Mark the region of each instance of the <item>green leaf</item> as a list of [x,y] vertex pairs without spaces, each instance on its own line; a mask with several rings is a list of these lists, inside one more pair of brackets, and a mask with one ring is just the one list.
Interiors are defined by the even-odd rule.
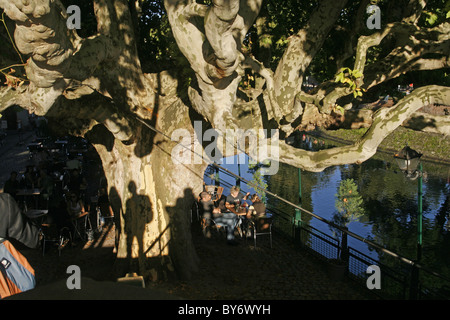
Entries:
[[354,70],[352,74],[355,79],[359,78],[363,76],[363,73],[358,70]]
[[345,112],[345,109],[342,107],[338,105],[335,105],[335,109],[341,113],[343,116]]
[[351,69],[347,67],[345,67],[341,68],[338,72],[343,73],[347,72],[351,72],[352,70]]
[[338,73],[340,74],[337,74],[335,78],[335,82],[339,82],[343,83],[344,81],[344,74],[342,73]]
[[426,21],[429,25],[431,25],[435,24],[438,19],[438,17],[436,13],[428,11],[424,11],[424,12],[427,16]]

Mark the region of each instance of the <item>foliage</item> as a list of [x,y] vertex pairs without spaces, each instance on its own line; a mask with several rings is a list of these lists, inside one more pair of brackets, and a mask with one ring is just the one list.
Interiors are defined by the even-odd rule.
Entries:
[[335,77],[335,82],[339,82],[344,84],[348,86],[353,93],[353,94],[355,98],[363,95],[362,91],[363,91],[358,85],[357,80],[363,76],[363,74],[358,70],[353,70],[347,67],[344,67],[339,70]]
[[250,172],[253,172],[252,180],[248,183],[248,186],[256,191],[256,192],[260,197],[263,202],[266,202],[266,191],[268,186],[266,182],[264,177],[261,172],[261,168],[265,165],[262,163],[249,163],[248,167]]
[[[0,69],[0,72],[5,76],[6,80],[4,83],[5,84],[8,86],[16,88],[22,86],[26,80],[27,79],[24,79],[19,76],[14,75],[16,71],[16,70],[10,67],[7,67],[3,69]],[[9,68],[11,70],[10,71],[6,73],[4,70]],[[22,65],[18,65],[16,66],[20,66]]]
[[[357,185],[353,179],[346,179],[341,181],[340,186],[339,184],[338,193],[334,196],[336,197],[335,206],[337,210],[337,213],[333,215],[332,222],[341,227],[347,227],[350,222],[359,220],[364,214],[364,210],[362,206],[363,200],[359,193],[357,189]],[[341,233],[339,230],[333,230],[335,236],[340,237]]]
[[[276,66],[280,60],[289,42],[289,37],[293,35],[305,25],[310,14],[317,5],[317,1],[307,1],[286,0],[282,1],[268,1],[265,10],[267,17],[267,29],[271,36],[270,40],[266,38],[262,41],[270,41],[272,45],[272,55],[270,63],[271,66]],[[258,58],[258,52],[259,47],[252,47],[253,53]]]
[[427,10],[424,10],[421,19],[422,24],[432,27],[450,18],[450,0],[435,0],[430,2],[427,6]]

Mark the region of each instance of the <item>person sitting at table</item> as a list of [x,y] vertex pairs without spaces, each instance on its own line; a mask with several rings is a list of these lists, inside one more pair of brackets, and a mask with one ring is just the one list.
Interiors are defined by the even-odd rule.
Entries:
[[23,180],[21,182],[22,186],[27,189],[34,189],[34,188],[37,184],[36,171],[34,166],[32,165],[28,165],[24,174]]
[[251,198],[252,205],[250,206],[248,211],[247,214],[247,218],[252,220],[258,227],[258,229],[262,230],[268,228],[269,224],[268,218],[266,214],[266,207],[264,203],[262,201],[257,194],[253,194]]
[[249,208],[247,215],[248,218],[255,218],[262,217],[266,215],[266,207],[264,203],[262,201],[257,194],[253,194],[251,198],[252,205]]
[[48,216],[47,223],[51,224],[54,223],[59,231],[64,227],[71,227],[69,214],[67,210],[67,206],[66,202],[64,198],[64,193],[61,187],[56,186],[50,196],[49,194],[48,209]]
[[226,227],[227,233],[227,244],[231,245],[235,245],[239,244],[235,241],[234,234],[234,229],[236,225],[237,220],[237,216],[232,212],[222,212],[219,208],[215,207],[213,202],[209,193],[204,191],[200,195],[201,198],[200,203],[200,209],[202,213],[202,217],[205,219],[206,229],[206,236],[209,236],[209,231],[211,216],[216,224]]
[[67,202],[67,211],[69,215],[72,219],[76,219],[77,218],[86,212],[84,206],[83,202],[78,196],[75,192],[71,192],[69,196],[69,200]]
[[220,210],[220,211],[224,212],[228,210],[226,207],[226,196],[222,194],[218,199],[214,200],[213,199],[214,205],[214,206]]
[[240,188],[237,186],[233,186],[230,190],[230,195],[227,196],[225,204],[226,208],[236,214],[239,214],[241,223],[240,226],[242,231],[247,229],[248,223],[245,215],[247,203],[245,202],[250,194],[249,191],[245,196],[240,193]]
[[46,170],[41,168],[38,180],[38,188],[40,189],[41,193],[41,197],[43,201],[47,203],[54,189],[54,183],[52,178],[48,175]]
[[71,172],[67,186],[70,192],[76,193],[79,197],[80,195],[80,191],[86,187],[87,183],[85,178],[81,176],[79,170],[74,168]]
[[80,170],[82,169],[82,165],[81,163],[74,155],[70,154],[69,153],[68,160],[67,162],[66,160],[66,168],[67,166],[68,170],[71,170],[75,169]]
[[240,193],[240,188],[237,186],[233,186],[230,190],[230,194],[227,196],[225,206],[230,210],[236,210],[236,207],[240,206],[242,203],[242,201],[247,200],[247,199],[250,194],[249,191],[245,196]]
[[12,171],[10,174],[10,178],[5,182],[3,192],[9,194],[17,201],[16,195],[18,190],[19,188],[20,190],[20,184],[18,180],[17,179],[17,173],[16,171]]
[[40,168],[48,164],[50,156],[48,151],[45,149],[39,149],[35,154],[33,157],[34,162],[36,167],[39,168]]
[[211,220],[214,216],[214,214],[218,215],[221,211],[219,209],[215,208],[214,204],[209,193],[205,191],[204,191],[199,194],[199,204],[200,215],[202,219],[203,231],[206,237],[208,238],[211,236],[210,232],[210,228]]
[[98,199],[97,201],[102,217],[110,218],[114,216],[113,210],[112,210],[106,189],[102,187],[99,191],[98,195]]

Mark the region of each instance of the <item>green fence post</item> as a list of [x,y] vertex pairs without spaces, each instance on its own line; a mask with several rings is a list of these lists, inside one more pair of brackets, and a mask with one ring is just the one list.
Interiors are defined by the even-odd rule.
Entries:
[[[418,191],[418,205],[417,228],[417,262],[420,263],[422,256],[422,248],[423,226],[423,209],[422,205],[423,191],[423,169],[421,161],[419,164]],[[414,264],[412,267],[411,277],[410,292],[410,299],[414,300],[418,299],[419,295],[419,268]]]
[[[297,232],[295,234],[299,241],[302,245],[301,232],[302,223],[301,218],[301,210],[296,208],[295,211],[294,223],[294,227]],[[299,200],[299,206],[301,206],[302,202],[302,196],[301,177],[301,170],[299,167],[298,172],[298,182],[299,186],[298,190]]]
[[[348,266],[349,261],[349,257],[348,240],[348,236],[347,232],[342,232],[342,241],[340,251],[341,249],[340,255],[340,259],[346,263]],[[345,226],[345,230],[348,230],[347,226],[346,228]]]

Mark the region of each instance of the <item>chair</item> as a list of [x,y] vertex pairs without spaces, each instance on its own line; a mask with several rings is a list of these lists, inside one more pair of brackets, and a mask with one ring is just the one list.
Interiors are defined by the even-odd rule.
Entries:
[[[108,225],[114,222],[114,215],[107,216],[103,216],[100,204],[98,202],[98,198],[97,196],[95,197],[91,197],[91,204],[89,212],[95,215],[95,221],[94,223],[95,231],[99,233],[102,233],[103,229],[103,227],[106,223]],[[89,218],[89,222],[91,223],[92,222]]]
[[72,225],[73,225],[75,234],[74,239],[77,234],[82,241],[86,241],[87,237],[86,236],[87,226],[88,222],[90,227],[92,230],[92,227],[89,216],[89,212],[84,212],[79,216],[73,219],[71,219]]
[[220,199],[221,195],[222,196],[224,189],[223,187],[218,186],[215,192],[216,200]]
[[219,186],[213,185],[206,185],[205,187],[205,191],[211,194],[213,200],[216,200],[220,198],[224,190],[224,188]]
[[206,185],[204,189],[206,189],[204,190],[212,195],[215,193],[216,186],[214,185]]
[[272,230],[273,218],[271,217],[262,217],[258,218],[254,219],[256,220],[250,219],[249,223],[249,227],[251,230],[253,234],[254,241],[254,245],[256,248],[256,241],[258,236],[267,235],[269,235],[270,242],[270,246],[272,249]]
[[226,226],[219,223],[216,223],[214,219],[212,218],[209,219],[209,224],[207,223],[207,219],[202,217],[201,220],[201,228],[204,235],[208,234],[207,233],[208,227],[209,229],[210,230],[215,229],[219,232],[222,227],[225,231]]
[[41,227],[42,235],[43,236],[42,243],[42,253],[44,257],[46,251],[47,243],[51,243],[58,246],[58,253],[61,257],[61,252],[65,247],[72,239],[72,236],[68,227],[62,227],[59,231],[55,224],[48,224],[44,223]]

